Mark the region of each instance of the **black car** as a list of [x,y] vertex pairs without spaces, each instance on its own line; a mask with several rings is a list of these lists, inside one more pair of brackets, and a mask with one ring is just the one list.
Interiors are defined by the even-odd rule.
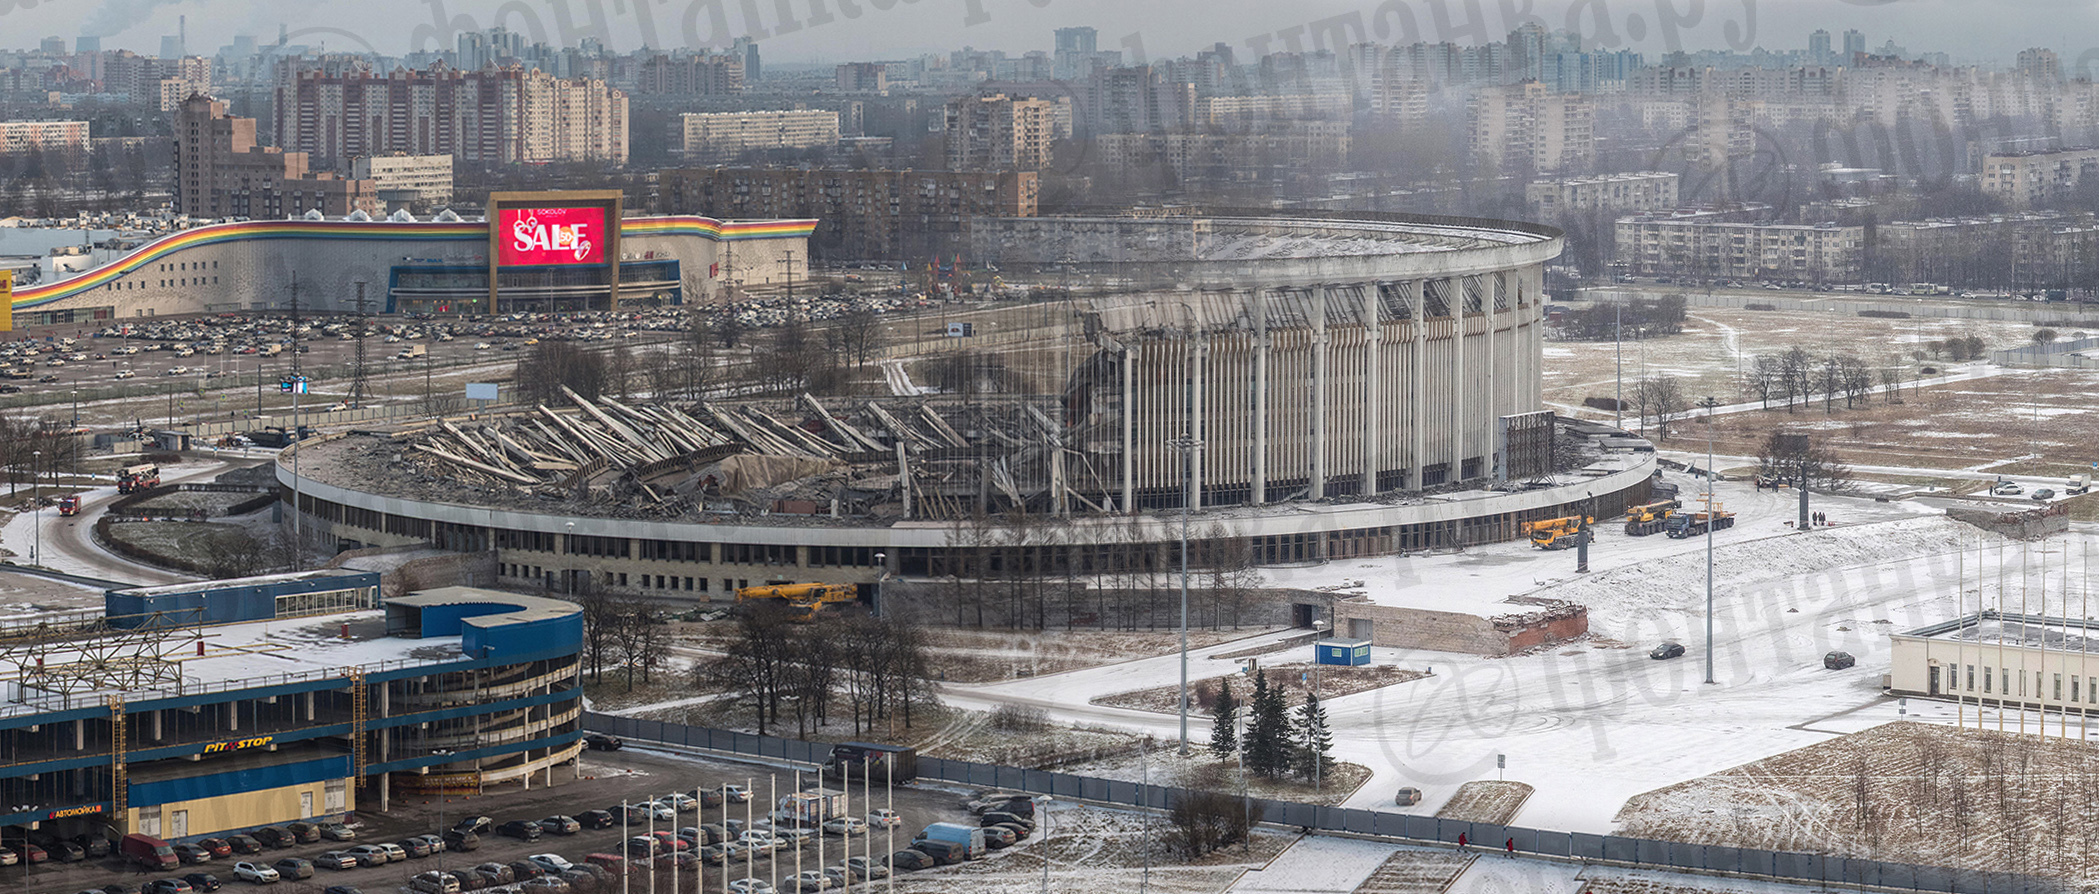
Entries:
[[593,809],[575,815],[575,819],[586,829],[605,829],[616,825],[617,819],[609,811]]
[[272,864],[273,868],[277,869],[281,878],[288,880],[298,880],[310,878],[314,875],[314,865],[309,860],[293,857],[288,857],[279,860]]
[[1848,652],[1840,651],[1830,651],[1824,657],[1824,665],[1826,669],[1838,670],[1851,668],[1856,664],[1856,658]]
[[263,827],[253,831],[250,835],[267,847],[276,848],[288,847],[298,843],[295,835],[285,829],[274,827]]
[[464,818],[454,825],[454,829],[470,831],[479,834],[485,834],[491,831],[495,824],[492,818],[485,816],[474,816]]
[[182,879],[190,885],[193,891],[203,894],[219,890],[222,886],[218,878],[209,873],[197,872],[185,875]]
[[70,841],[52,840],[42,844],[52,859],[62,862],[79,862],[87,859],[87,851],[78,844]]
[[315,843],[321,840],[321,836],[319,826],[313,823],[301,822],[295,822],[283,827],[290,832],[298,843]]
[[358,887],[347,885],[337,885],[327,887],[322,894],[364,894]]
[[263,848],[262,844],[255,838],[245,834],[236,834],[225,837],[234,854],[250,855],[259,854]]
[[480,840],[478,835],[471,831],[460,829],[450,829],[443,833],[442,838],[448,851],[463,852],[475,850],[480,846]]
[[894,868],[901,870],[919,870],[932,868],[938,865],[937,861],[925,853],[914,850],[903,850],[892,853],[891,864]]
[[623,742],[619,738],[605,734],[589,733],[584,736],[584,741],[590,749],[604,751],[617,751],[623,747]]
[[408,854],[410,858],[420,859],[431,855],[431,850],[427,842],[417,838],[407,838],[394,843]]
[[185,843],[174,845],[173,850],[182,864],[198,864],[208,862],[213,858],[209,850],[198,845]]
[[508,866],[511,870],[514,878],[519,882],[528,881],[546,875],[545,868],[528,860],[510,862]]
[[103,894],[142,894],[142,887],[136,883],[119,882],[106,885],[100,889]]
[[1650,651],[1650,658],[1656,660],[1663,660],[1681,657],[1685,654],[1685,649],[1680,643],[1672,642],[1665,642]]
[[497,830],[498,834],[526,841],[536,841],[542,837],[542,828],[537,822],[518,820],[514,820],[504,824]]
[[99,859],[109,856],[112,851],[111,842],[107,838],[93,834],[82,834],[71,839],[84,848],[89,858]]

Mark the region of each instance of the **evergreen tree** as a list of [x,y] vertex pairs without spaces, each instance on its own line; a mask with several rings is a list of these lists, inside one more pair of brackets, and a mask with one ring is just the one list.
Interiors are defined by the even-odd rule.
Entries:
[[1290,769],[1291,739],[1286,700],[1281,686],[1271,687],[1266,684],[1264,671],[1258,671],[1246,738],[1242,744],[1246,766],[1250,771],[1271,777],[1281,775]]
[[1294,769],[1306,782],[1316,779],[1332,767],[1331,751],[1332,739],[1323,707],[1315,693],[1308,692],[1296,719],[1293,740]]
[[1236,725],[1239,705],[1233,695],[1227,678],[1222,681],[1221,689],[1212,706],[1213,728],[1208,749],[1221,760],[1229,758],[1239,747]]

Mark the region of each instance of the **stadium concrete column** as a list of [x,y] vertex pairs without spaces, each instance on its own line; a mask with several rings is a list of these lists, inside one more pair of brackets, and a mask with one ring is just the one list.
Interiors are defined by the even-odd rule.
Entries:
[[230,701],[225,704],[226,712],[226,723],[228,731],[239,731],[238,701]]
[[1454,277],[1443,281],[1450,285],[1446,293],[1452,315],[1452,340],[1449,382],[1451,393],[1450,418],[1450,448],[1449,465],[1444,484],[1463,480],[1462,462],[1465,450],[1465,420],[1464,345],[1466,333],[1466,294],[1462,277]]
[[1206,333],[1197,332],[1190,357],[1192,382],[1189,412],[1189,435],[1199,446],[1190,451],[1190,482],[1188,498],[1190,508],[1200,510],[1203,506],[1203,491],[1206,447],[1205,400],[1206,379],[1205,372],[1208,360],[1208,342]]
[[[1500,306],[1506,301],[1506,283],[1503,272],[1494,272],[1488,281],[1489,287],[1485,302],[1487,321],[1485,337],[1486,361],[1484,365],[1485,385],[1487,404],[1487,417],[1490,422],[1502,415],[1495,371],[1498,363],[1495,334]],[[1492,472],[1494,447],[1491,438],[1483,454],[1490,458],[1483,472]]]
[[1377,493],[1377,475],[1382,466],[1379,448],[1381,444],[1382,338],[1381,296],[1376,283],[1371,283],[1367,299],[1363,304],[1365,312],[1366,337],[1363,398],[1362,461],[1363,467],[1360,494],[1367,496]]
[[1307,290],[1311,306],[1313,329],[1312,374],[1312,409],[1311,458],[1312,462],[1309,486],[1309,498],[1313,500],[1323,499],[1327,472],[1327,453],[1326,449],[1328,369],[1328,334],[1326,314],[1326,286],[1321,285]]
[[1254,429],[1252,462],[1251,503],[1255,505],[1265,504],[1268,450],[1268,420],[1270,412],[1268,368],[1272,345],[1263,292],[1257,289],[1248,291],[1248,308],[1255,325],[1254,368],[1252,411]]
[[1411,368],[1408,386],[1413,419],[1411,424],[1412,444],[1408,459],[1407,490],[1418,491],[1423,487],[1423,475],[1426,462],[1427,395],[1424,385],[1427,332],[1426,307],[1430,285],[1425,279],[1406,285],[1410,293],[1410,329],[1412,337]]
[[1123,476],[1122,513],[1128,514],[1134,511],[1134,498],[1136,471],[1134,425],[1136,414],[1134,406],[1135,396],[1134,380],[1140,351],[1135,344],[1126,344],[1123,349],[1122,376],[1122,467]]

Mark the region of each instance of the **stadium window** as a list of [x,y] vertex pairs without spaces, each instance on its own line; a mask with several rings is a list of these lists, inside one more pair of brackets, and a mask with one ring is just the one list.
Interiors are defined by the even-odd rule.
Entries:
[[1983,667],[1983,679],[1982,692],[1987,693],[1993,692],[1992,685],[1993,681],[1992,676],[1992,669],[1988,667]]

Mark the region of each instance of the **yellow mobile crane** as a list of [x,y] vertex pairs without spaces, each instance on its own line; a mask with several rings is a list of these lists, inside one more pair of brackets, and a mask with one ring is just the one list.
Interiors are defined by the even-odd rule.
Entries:
[[1625,526],[1625,533],[1630,536],[1646,536],[1662,531],[1668,519],[1682,508],[1679,500],[1671,499],[1652,502],[1632,507],[1627,510]]
[[761,599],[782,599],[790,606],[805,612],[804,617],[812,616],[828,605],[855,602],[858,598],[857,588],[849,584],[795,583],[791,584],[776,584],[742,588],[737,591],[738,603]]
[[1519,528],[1519,533],[1529,536],[1534,547],[1550,550],[1564,549],[1576,546],[1580,541],[1580,535],[1595,520],[1591,517],[1577,515],[1523,523]]

